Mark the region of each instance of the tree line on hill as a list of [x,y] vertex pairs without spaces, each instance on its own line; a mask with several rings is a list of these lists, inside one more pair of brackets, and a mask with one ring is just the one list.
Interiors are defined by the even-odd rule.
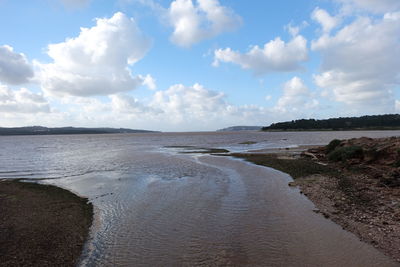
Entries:
[[400,114],[387,114],[385,115],[377,115],[357,117],[347,117],[333,118],[321,120],[311,119],[305,119],[295,120],[284,122],[274,123],[267,127],[262,128],[263,131],[283,130],[353,130],[381,130],[400,129]]

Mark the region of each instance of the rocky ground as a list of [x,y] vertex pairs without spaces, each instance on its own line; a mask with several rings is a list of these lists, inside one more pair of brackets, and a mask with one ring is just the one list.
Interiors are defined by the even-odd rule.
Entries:
[[93,209],[91,204],[87,202],[87,199],[81,198],[66,190],[52,186],[3,180],[0,185],[0,266],[75,266],[79,260],[85,240],[87,239],[92,220]]
[[315,211],[336,222],[345,229],[354,233],[362,240],[371,244],[386,254],[400,262],[400,137],[375,139],[361,138],[346,140],[334,140],[328,146],[309,149],[300,154],[296,153],[254,154],[231,154],[234,156],[242,158],[260,165],[268,166],[289,173],[295,180],[290,186],[299,186],[304,194],[318,207]]

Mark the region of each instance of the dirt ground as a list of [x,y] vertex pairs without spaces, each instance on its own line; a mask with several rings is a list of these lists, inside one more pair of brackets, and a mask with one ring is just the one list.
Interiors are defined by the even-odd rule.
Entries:
[[66,190],[48,185],[2,180],[0,186],[0,266],[75,266],[78,262],[91,225],[93,213],[92,204],[88,203],[87,199],[81,198]]
[[370,180],[367,175],[359,174],[347,174],[350,183],[353,183],[351,191],[343,190],[343,186],[341,181],[333,177],[318,175],[314,175],[298,179],[292,184],[299,186],[303,193],[315,204],[318,209],[314,211],[321,213],[343,227],[343,229],[347,230],[355,234],[362,240],[373,245],[387,255],[392,257],[400,263],[400,188],[392,189],[371,185]]

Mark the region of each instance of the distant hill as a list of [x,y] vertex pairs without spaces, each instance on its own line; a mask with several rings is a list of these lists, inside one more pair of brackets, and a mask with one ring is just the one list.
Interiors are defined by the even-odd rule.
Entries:
[[51,128],[39,126],[31,126],[27,127],[18,127],[10,128],[0,127],[0,135],[51,135],[86,134],[102,134],[125,133],[140,133],[153,132],[151,131],[141,130],[137,130],[121,128],[94,128],[72,127],[67,127]]
[[388,114],[386,115],[379,115],[356,117],[348,117],[332,118],[323,120],[307,119],[296,120],[285,122],[274,123],[267,127],[262,128],[263,131],[272,131],[311,130],[387,130],[400,129],[400,114]]
[[233,127],[229,127],[217,130],[218,132],[235,131],[256,131],[261,130],[262,126],[231,126]]

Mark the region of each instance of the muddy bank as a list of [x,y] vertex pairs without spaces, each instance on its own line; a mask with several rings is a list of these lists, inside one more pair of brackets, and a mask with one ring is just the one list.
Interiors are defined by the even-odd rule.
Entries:
[[299,186],[302,191],[318,208],[315,212],[320,213],[337,223],[347,230],[354,233],[362,240],[371,244],[382,252],[400,262],[400,185],[399,180],[400,138],[384,138],[378,139],[362,138],[336,141],[330,146],[309,149],[301,154],[297,153],[253,154],[249,153],[230,154],[233,156],[247,160],[256,164],[271,167],[289,174],[296,180],[288,185]]
[[53,186],[2,180],[0,186],[0,266],[75,266],[79,260],[84,243],[87,238],[92,219],[93,211],[92,204],[88,203],[87,199],[81,198],[66,190]]

